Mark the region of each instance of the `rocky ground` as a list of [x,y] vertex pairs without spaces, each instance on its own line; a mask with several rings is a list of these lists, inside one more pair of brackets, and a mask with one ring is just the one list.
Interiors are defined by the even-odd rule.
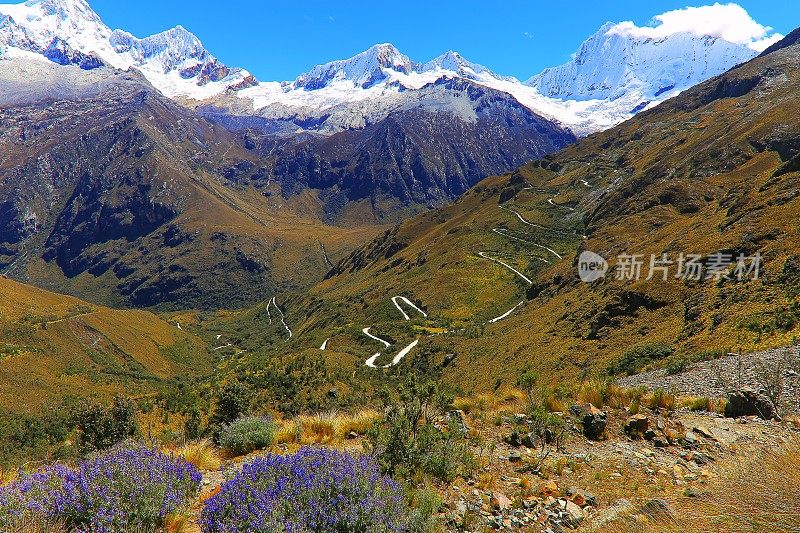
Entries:
[[717,414],[680,411],[667,416],[649,412],[630,417],[622,410],[614,412],[606,409],[608,424],[602,441],[583,438],[580,424],[575,423],[561,451],[553,451],[540,471],[532,471],[531,465],[537,463],[541,448],[515,447],[503,441],[502,436],[513,432],[519,422],[509,419],[490,432],[498,441],[490,462],[476,478],[454,483],[446,492],[447,510],[444,514],[447,531],[486,531],[490,530],[558,532],[573,529],[597,529],[621,516],[644,523],[668,518],[675,512],[670,501],[679,496],[698,494],[730,464],[742,460],[755,448],[785,443],[800,434],[797,429],[786,422],[766,421],[755,417],[732,419]]
[[719,398],[726,397],[729,392],[745,387],[764,392],[768,389],[781,388],[783,411],[800,413],[800,347],[776,349],[741,355],[734,355],[692,364],[685,371],[669,376],[666,370],[660,369],[623,378],[618,381],[621,386],[630,388],[644,386],[651,390],[662,389],[678,394]]
[[[691,396],[739,397],[737,418],[719,413],[672,407],[683,404],[680,397],[667,410],[643,401],[616,408],[577,404],[549,416],[562,423],[542,425],[540,421],[515,412],[521,404],[503,404],[489,408],[451,412],[469,437],[478,467],[469,477],[436,487],[441,498],[440,518],[445,532],[507,531],[556,533],[568,531],[702,531],[705,525],[687,529],[681,523],[690,512],[703,513],[716,497],[729,491],[736,505],[741,481],[737,468],[763,453],[800,448],[800,419],[787,410],[769,420],[756,416],[738,416],[769,400],[763,392],[763,368],[771,368],[773,378],[780,381],[785,408],[796,404],[800,388],[792,365],[797,351],[776,350],[741,357],[729,357],[698,363],[680,374],[669,376],[663,371],[649,372],[619,380],[626,387],[664,388]],[[204,476],[204,494],[210,495],[249,458],[240,458]],[[355,435],[340,444],[360,453],[363,440]],[[800,520],[800,509],[786,512]],[[754,525],[746,531],[761,531],[760,526]],[[750,509],[742,511],[748,521]]]

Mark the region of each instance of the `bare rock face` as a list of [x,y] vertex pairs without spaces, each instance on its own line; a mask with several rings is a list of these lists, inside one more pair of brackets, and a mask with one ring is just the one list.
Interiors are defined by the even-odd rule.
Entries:
[[736,418],[744,416],[757,416],[766,420],[772,419],[775,415],[774,411],[774,407],[769,399],[765,396],[751,389],[744,388],[734,392],[729,396],[727,404],[725,408],[725,416],[731,418]]

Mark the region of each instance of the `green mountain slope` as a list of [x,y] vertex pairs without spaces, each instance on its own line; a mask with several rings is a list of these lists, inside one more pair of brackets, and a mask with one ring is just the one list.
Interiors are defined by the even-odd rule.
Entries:
[[[259,333],[242,329],[241,340],[255,346],[271,344],[284,351],[318,347],[329,338],[325,353],[344,352],[353,355],[359,368],[376,352],[383,350],[375,363],[386,364],[409,342],[420,341],[406,357],[429,353],[449,363],[446,376],[468,388],[482,388],[514,380],[517,371],[531,365],[551,376],[576,377],[592,372],[605,372],[631,349],[659,342],[680,356],[700,356],[707,350],[751,349],[788,343],[799,332],[800,244],[797,233],[800,132],[798,101],[800,74],[796,69],[800,46],[789,44],[690,90],[612,130],[594,135],[559,153],[508,175],[487,179],[450,206],[418,216],[352,254],[308,296],[286,296],[284,311],[295,335],[287,342],[269,327]],[[587,285],[578,279],[577,256],[587,249],[615,262],[620,254],[668,254],[676,261],[680,254],[763,256],[760,280],[740,280],[616,280],[613,268],[607,278]],[[413,312],[407,321],[390,298],[406,295],[429,316]],[[361,332],[364,327],[390,344],[390,349]],[[260,316],[263,306],[246,316]]]

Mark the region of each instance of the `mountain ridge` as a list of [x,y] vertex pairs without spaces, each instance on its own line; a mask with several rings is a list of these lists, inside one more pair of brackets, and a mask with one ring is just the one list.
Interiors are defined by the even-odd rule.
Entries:
[[[0,6],[0,58],[5,45],[7,54],[46,57],[63,64],[76,64],[86,68],[97,68],[99,60],[117,68],[139,68],[161,92],[191,106],[217,106],[238,114],[284,119],[303,113],[321,124],[329,110],[344,106],[355,107],[344,128],[375,120],[367,103],[393,98],[399,92],[417,90],[444,77],[462,77],[510,94],[533,112],[566,126],[581,136],[613,126],[704,79],[720,73],[757,54],[749,45],[727,41],[722,37],[678,33],[659,40],[624,34],[620,27],[631,33],[632,23],[606,24],[580,46],[577,54],[592,63],[612,65],[615,79],[585,77],[582,90],[567,90],[563,87],[566,74],[575,70],[574,62],[546,70],[523,83],[515,78],[497,74],[485,67],[471,62],[451,50],[425,63],[415,62],[388,43],[376,45],[352,57],[315,66],[288,82],[259,82],[246,70],[225,66],[210,54],[195,36],[180,26],[141,40],[122,30],[109,30],[85,1],[67,2],[45,0]],[[644,43],[653,51],[643,69],[624,70],[618,67]],[[608,55],[608,49],[592,43],[615,42],[618,53]],[[73,26],[83,20],[90,32],[75,32]],[[341,126],[313,130],[325,134],[343,130]],[[638,32],[656,31],[666,23],[660,21],[661,26],[635,28]],[[665,65],[669,67],[668,76],[652,76]],[[694,60],[677,63],[687,53],[694,54]],[[676,73],[687,69],[693,74],[681,77]]]

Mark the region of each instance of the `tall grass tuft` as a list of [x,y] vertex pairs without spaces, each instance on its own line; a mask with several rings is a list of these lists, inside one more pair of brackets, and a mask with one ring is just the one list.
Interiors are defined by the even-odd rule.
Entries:
[[211,442],[207,439],[203,439],[195,442],[188,443],[175,451],[174,454],[197,467],[200,471],[212,471],[217,470],[221,467],[221,462],[220,458]]

